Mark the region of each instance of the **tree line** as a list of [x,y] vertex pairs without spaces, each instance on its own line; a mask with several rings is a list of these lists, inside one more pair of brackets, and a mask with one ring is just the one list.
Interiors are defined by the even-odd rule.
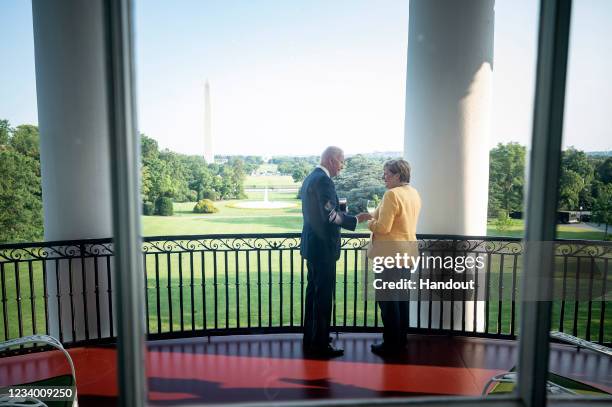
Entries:
[[192,202],[204,199],[216,200],[223,199],[241,199],[246,198],[243,185],[246,174],[258,166],[257,160],[252,157],[245,161],[242,157],[236,156],[229,157],[224,164],[207,163],[202,156],[180,154],[167,150],[160,151],[156,141],[142,134],[141,139],[141,194],[143,202],[143,211],[145,215],[159,214],[163,215],[168,214],[161,209],[170,200],[176,202]]
[[[241,199],[246,197],[243,186],[246,173],[260,166],[261,157],[228,156],[223,164],[207,163],[202,156],[191,156],[160,149],[156,141],[142,134],[141,139],[141,195],[143,203],[143,213],[168,213],[164,208],[172,208],[172,201],[177,202],[197,201],[203,199]],[[30,242],[43,240],[43,214],[39,138],[38,127],[33,125],[21,125],[13,128],[7,120],[0,120],[0,242]]]
[[[222,156],[222,163],[207,163],[202,156],[180,154],[167,150],[160,150],[157,142],[142,134],[141,139],[141,192],[144,214],[164,213],[161,208],[172,208],[172,202],[192,202],[204,199],[241,199],[246,197],[243,186],[246,175],[263,163],[262,157],[253,156]],[[22,125],[12,128],[7,120],[0,120],[0,242],[40,241],[43,237],[43,220],[39,138],[38,126]],[[559,198],[559,210],[591,211],[593,221],[612,225],[612,157],[586,153],[571,147],[562,152]],[[516,143],[499,144],[490,151],[488,215],[494,217],[523,209],[526,157],[526,148]],[[383,163],[394,156],[356,155],[346,159],[344,171],[335,179],[338,195],[347,198],[351,212],[359,212],[366,209],[367,200],[379,200],[386,191],[381,177]],[[301,182],[317,164],[318,156],[305,157],[276,157],[271,160],[282,174],[291,175],[296,182]]]
[[301,183],[303,180],[309,173],[319,162],[319,156],[314,156],[296,157],[290,156],[279,156],[271,159],[269,163],[277,164],[277,169],[281,175],[286,175],[291,176],[296,183]]
[[[571,147],[562,152],[560,172],[558,210],[575,211],[592,211],[592,221],[612,225],[612,157],[601,154],[589,154]],[[522,212],[524,199],[526,162],[526,147],[514,142],[499,144],[490,151],[489,164],[488,218],[506,217],[513,212]],[[347,197],[350,211],[357,212],[365,210],[367,200],[379,200],[384,193],[384,184],[381,179],[382,167],[385,161],[397,157],[380,155],[357,155],[347,158],[345,168],[335,180],[336,186],[339,196]],[[316,165],[318,157],[282,157],[275,160],[281,173],[292,176],[296,182],[301,182]]]

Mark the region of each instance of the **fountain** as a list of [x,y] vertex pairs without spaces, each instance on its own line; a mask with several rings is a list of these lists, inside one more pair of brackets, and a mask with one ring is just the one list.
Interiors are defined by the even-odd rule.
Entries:
[[236,208],[255,209],[276,209],[296,207],[297,204],[287,201],[269,201],[268,194],[268,187],[266,186],[264,190],[264,195],[262,201],[241,201],[231,205]]

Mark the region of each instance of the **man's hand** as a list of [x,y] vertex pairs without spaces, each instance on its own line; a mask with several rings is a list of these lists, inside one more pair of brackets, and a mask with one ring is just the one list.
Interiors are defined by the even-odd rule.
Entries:
[[370,213],[364,212],[362,213],[360,213],[357,215],[356,216],[359,223],[369,220],[373,219],[372,215]]

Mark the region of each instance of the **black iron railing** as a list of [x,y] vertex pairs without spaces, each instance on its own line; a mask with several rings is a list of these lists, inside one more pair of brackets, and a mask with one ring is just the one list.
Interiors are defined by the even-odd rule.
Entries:
[[[299,253],[300,235],[296,233],[281,234],[222,235],[146,237],[143,242],[144,282],[146,286],[146,328],[150,338],[269,332],[298,332],[302,325],[307,268]],[[113,247],[110,239],[0,245],[0,340],[38,333],[52,334],[68,345],[113,341],[116,334],[112,296]],[[481,290],[476,302],[460,298],[438,301],[422,298],[419,290],[411,296],[411,332],[456,334],[514,339],[518,332],[518,323],[523,244],[519,239],[505,238],[422,235],[418,244],[422,254],[483,255],[486,266],[477,273],[477,291]],[[557,261],[561,296],[553,302],[553,328],[603,345],[612,342],[612,315],[606,290],[610,289],[609,261],[612,256],[612,244],[604,241],[557,241]],[[336,292],[333,313],[333,329],[337,331],[376,331],[382,327],[377,307],[368,292],[370,286],[364,254],[368,239],[367,234],[351,234],[343,236],[341,256],[337,264]],[[457,279],[466,278],[464,274],[452,276]],[[586,290],[588,295],[578,295]]]

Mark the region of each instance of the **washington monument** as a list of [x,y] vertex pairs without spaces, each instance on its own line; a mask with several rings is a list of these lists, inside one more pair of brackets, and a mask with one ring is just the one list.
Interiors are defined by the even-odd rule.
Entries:
[[213,142],[211,126],[211,113],[210,92],[210,88],[208,79],[205,84],[205,95],[204,118],[204,157],[207,163],[214,163],[214,157]]

